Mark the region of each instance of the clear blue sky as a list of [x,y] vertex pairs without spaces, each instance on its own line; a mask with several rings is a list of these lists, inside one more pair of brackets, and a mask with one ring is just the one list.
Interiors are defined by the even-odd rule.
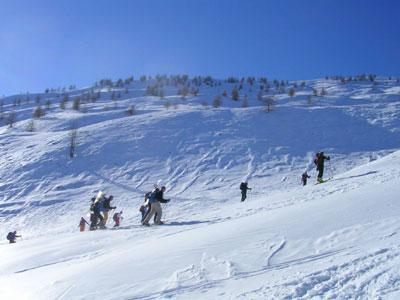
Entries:
[[47,87],[55,87],[73,84],[83,86],[105,77],[115,79],[122,77],[161,74],[211,75],[220,78],[249,75],[285,79],[309,79],[329,75],[341,74],[376,73],[380,75],[400,76],[400,1],[394,0],[263,0],[165,0],[119,1],[89,0],[7,1],[0,0],[0,96],[29,91],[42,91]]

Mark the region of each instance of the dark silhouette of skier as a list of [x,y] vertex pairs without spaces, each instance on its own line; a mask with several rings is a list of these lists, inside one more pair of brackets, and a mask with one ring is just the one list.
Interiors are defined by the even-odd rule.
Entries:
[[247,190],[251,190],[252,189],[248,187],[248,182],[243,182],[240,184],[241,196],[241,202],[245,201],[245,200],[247,197]]
[[18,237],[22,237],[21,235],[17,235],[17,231],[12,231],[14,232],[9,232],[7,236],[7,240],[9,240],[9,243],[16,243],[16,238]]
[[307,174],[307,171],[305,171],[302,175],[302,182],[304,187],[307,183],[307,179],[311,177],[311,176]]
[[315,163],[317,167],[316,169],[318,172],[317,180],[319,183],[323,183],[324,162],[326,160],[330,160],[330,157],[324,155],[324,152],[319,152],[316,154],[316,158],[314,159],[314,163]]

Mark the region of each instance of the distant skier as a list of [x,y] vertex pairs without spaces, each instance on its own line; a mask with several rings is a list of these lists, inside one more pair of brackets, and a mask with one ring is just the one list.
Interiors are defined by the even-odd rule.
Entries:
[[153,223],[159,225],[164,223],[161,221],[162,213],[161,203],[167,203],[171,200],[169,199],[164,199],[163,196],[164,191],[165,192],[166,188],[163,186],[161,189],[157,188],[149,195],[148,199],[151,206],[150,207],[150,211],[146,214],[144,219],[141,223],[145,226],[149,226],[149,222],[154,215],[156,215],[156,217]]
[[248,182],[243,182],[240,184],[241,196],[241,202],[245,201],[245,200],[247,197],[247,190],[251,190],[252,189],[248,187]]
[[111,206],[110,202],[113,200],[113,196],[111,195],[107,198],[108,197],[104,197],[103,206],[103,225],[105,226],[108,220],[109,215],[109,211],[112,210],[116,209],[116,206]]
[[97,220],[98,222],[96,215],[94,211],[95,203],[94,203],[96,198],[94,196],[92,199],[91,197],[90,214],[90,230],[96,230],[97,228]]
[[307,179],[311,177],[311,176],[307,174],[307,171],[306,171],[302,174],[302,178],[301,179],[304,187],[307,183]]
[[7,236],[8,237],[6,237],[10,244],[11,243],[16,243],[16,238],[21,237],[22,237],[21,235],[17,235],[17,231],[12,231],[14,232],[9,232]]
[[315,166],[316,164],[316,169],[318,172],[317,180],[319,184],[324,182],[323,178],[324,166],[324,161],[326,160],[330,160],[330,156],[326,156],[325,157],[324,152],[319,152],[316,154],[316,158],[314,160]]
[[84,232],[85,230],[86,224],[90,226],[88,222],[87,222],[82,216],[78,226],[80,228],[80,232]]
[[104,211],[103,203],[105,199],[105,194],[101,191],[100,190],[94,202],[93,212],[94,212],[96,218],[95,223],[96,221],[96,228],[98,225],[101,229],[105,229],[106,228],[104,224],[104,219],[101,213],[101,211]]
[[113,217],[114,223],[115,221],[114,227],[119,227],[120,225],[121,220],[122,222],[123,216],[122,218],[123,211],[121,211],[118,213],[119,212],[114,213]]
[[[169,199],[164,199],[164,192],[166,191],[166,187],[164,186],[162,186],[160,190],[156,193],[156,199],[161,203],[167,203],[171,200]],[[154,223],[157,223],[158,214],[156,213],[154,216]],[[159,224],[163,224],[163,222],[161,220],[161,215],[159,219]],[[161,208],[161,214],[162,212],[162,206]]]

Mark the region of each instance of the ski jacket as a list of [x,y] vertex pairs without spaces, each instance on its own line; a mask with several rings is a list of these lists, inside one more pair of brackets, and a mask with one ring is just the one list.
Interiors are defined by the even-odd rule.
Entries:
[[111,209],[116,209],[116,207],[112,207],[110,204],[110,203],[113,198],[111,198],[111,196],[107,198],[105,198],[105,200],[103,202],[103,206],[106,211],[113,210]]
[[330,160],[330,157],[328,156],[322,155],[324,154],[319,153],[315,159],[314,162],[317,166],[317,169],[323,168],[324,166],[324,161],[326,160]]
[[7,240],[12,241],[16,241],[14,240],[18,237],[21,237],[15,233],[17,232],[9,232],[7,236]]
[[170,199],[164,199],[163,196],[163,192],[164,191],[160,190],[158,192],[157,191],[155,196],[157,201],[159,201],[161,203],[166,203],[170,201]]
[[249,188],[247,183],[243,182],[240,184],[240,189],[243,193],[244,192],[250,189],[251,191],[251,188]]

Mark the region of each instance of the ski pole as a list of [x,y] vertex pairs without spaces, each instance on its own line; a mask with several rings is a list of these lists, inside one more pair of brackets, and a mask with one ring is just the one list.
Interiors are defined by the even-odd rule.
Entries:
[[163,215],[165,221],[167,206],[168,208],[168,202],[164,204],[163,211]]
[[332,174],[331,163],[329,159],[328,163],[329,161],[329,172],[330,178],[333,178]]

